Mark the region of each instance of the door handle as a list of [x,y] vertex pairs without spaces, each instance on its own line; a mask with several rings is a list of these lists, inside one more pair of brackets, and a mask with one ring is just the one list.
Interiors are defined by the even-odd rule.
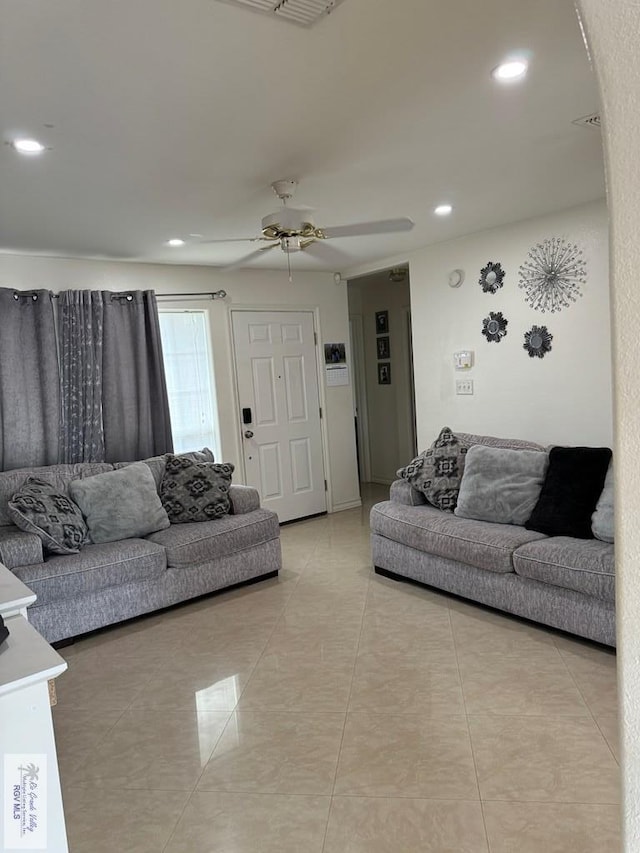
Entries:
[[244,433],[244,437],[247,439],[251,439],[254,435],[253,431],[251,430],[246,430]]

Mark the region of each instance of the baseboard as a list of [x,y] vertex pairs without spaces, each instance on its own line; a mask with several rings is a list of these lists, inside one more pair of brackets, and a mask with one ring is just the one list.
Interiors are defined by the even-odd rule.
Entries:
[[371,483],[388,486],[392,485],[395,480],[381,478],[371,477],[369,481]]
[[362,507],[362,502],[360,498],[356,500],[332,505],[331,513],[334,513],[347,510]]

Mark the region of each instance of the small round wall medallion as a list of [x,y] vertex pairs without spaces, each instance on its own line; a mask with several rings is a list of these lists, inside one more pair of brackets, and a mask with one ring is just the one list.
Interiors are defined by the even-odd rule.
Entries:
[[505,273],[500,263],[489,261],[486,266],[482,268],[480,275],[479,284],[482,288],[483,292],[488,293],[495,294],[497,290],[503,287]]
[[548,330],[546,326],[539,326],[533,325],[530,331],[525,333],[523,347],[531,358],[537,357],[542,359],[552,348],[553,335]]
[[464,270],[460,269],[453,269],[449,274],[448,279],[448,283],[451,288],[457,288],[461,286],[464,281],[465,275]]

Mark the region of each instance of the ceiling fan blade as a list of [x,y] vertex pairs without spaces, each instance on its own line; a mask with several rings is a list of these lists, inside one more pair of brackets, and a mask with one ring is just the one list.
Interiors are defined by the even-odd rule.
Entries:
[[280,246],[280,242],[278,241],[270,245],[261,248],[252,252],[229,265],[220,268],[225,271],[230,271],[243,266],[258,257],[263,253],[272,249]]
[[414,227],[414,223],[411,219],[405,217],[395,219],[356,223],[349,225],[324,228],[321,229],[324,234],[327,238],[371,235],[409,231]]
[[312,240],[310,243],[303,247],[306,254],[309,254],[336,267],[343,266],[348,263],[353,263],[353,258],[346,253],[332,245],[322,240]]

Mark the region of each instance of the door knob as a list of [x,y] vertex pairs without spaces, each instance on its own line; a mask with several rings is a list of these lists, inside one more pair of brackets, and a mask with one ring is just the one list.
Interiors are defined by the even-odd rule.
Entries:
[[246,430],[244,433],[244,437],[248,439],[251,439],[254,435],[254,434],[252,430]]

